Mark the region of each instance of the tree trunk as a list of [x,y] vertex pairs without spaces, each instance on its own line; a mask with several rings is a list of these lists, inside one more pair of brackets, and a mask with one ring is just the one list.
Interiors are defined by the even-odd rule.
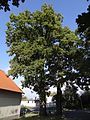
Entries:
[[39,115],[42,116],[46,116],[47,115],[46,110],[46,95],[45,90],[42,90],[39,96],[40,100],[40,111]]
[[59,83],[57,86],[57,90],[56,103],[56,115],[58,116],[62,116],[62,93],[61,88]]

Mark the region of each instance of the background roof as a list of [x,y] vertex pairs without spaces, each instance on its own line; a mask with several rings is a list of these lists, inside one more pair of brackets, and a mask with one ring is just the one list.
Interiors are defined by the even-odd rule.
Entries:
[[4,90],[8,90],[14,92],[22,93],[22,91],[14,82],[11,78],[10,79],[6,73],[5,75],[5,71],[4,73],[1,69],[0,72],[0,89]]

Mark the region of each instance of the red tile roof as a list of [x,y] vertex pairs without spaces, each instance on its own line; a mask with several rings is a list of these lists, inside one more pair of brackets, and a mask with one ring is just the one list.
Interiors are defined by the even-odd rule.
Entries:
[[14,92],[22,93],[22,91],[13,81],[13,80],[6,75],[5,72],[4,73],[1,69],[0,72],[0,89],[4,90],[8,90]]

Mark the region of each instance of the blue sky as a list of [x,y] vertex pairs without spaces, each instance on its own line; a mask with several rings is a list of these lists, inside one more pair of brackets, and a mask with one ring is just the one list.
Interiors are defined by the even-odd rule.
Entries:
[[[11,6],[11,11],[9,12],[5,12],[1,10],[0,11],[0,18],[1,16],[0,25],[0,69],[6,71],[8,70],[9,66],[9,62],[10,58],[8,54],[6,52],[8,49],[5,43],[6,40],[5,35],[6,37],[5,32],[6,28],[7,30],[6,24],[9,20],[9,17],[11,13],[15,13],[13,14],[18,15],[18,13],[23,12],[25,10],[30,10],[32,12],[36,10],[40,10],[41,6],[45,3],[50,4],[52,4],[53,7],[56,12],[61,13],[64,17],[63,25],[66,26],[67,26],[72,30],[74,31],[77,27],[76,23],[75,22],[76,17],[77,19],[78,14],[79,14],[86,11],[87,10],[87,6],[88,6],[90,2],[88,2],[85,0],[25,0],[25,3],[21,3],[19,7],[20,8],[17,8],[13,6]],[[17,84],[21,83],[17,80],[15,80],[16,84]]]

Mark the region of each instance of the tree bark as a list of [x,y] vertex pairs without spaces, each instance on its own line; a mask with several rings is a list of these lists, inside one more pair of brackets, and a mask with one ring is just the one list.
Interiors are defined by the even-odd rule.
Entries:
[[46,95],[45,90],[42,90],[39,96],[40,100],[40,110],[39,115],[42,116],[46,116],[47,115],[46,108]]
[[57,90],[56,103],[56,115],[58,116],[62,116],[62,93],[60,84],[57,84]]

